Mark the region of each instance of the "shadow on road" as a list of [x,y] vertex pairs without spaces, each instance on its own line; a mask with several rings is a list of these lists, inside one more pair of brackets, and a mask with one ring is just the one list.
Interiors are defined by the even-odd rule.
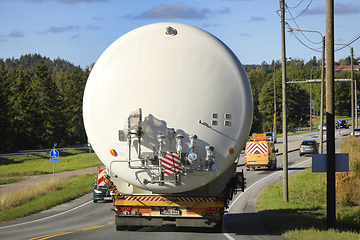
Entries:
[[244,213],[238,214],[240,213],[236,214],[227,214],[225,217],[224,222],[224,226],[226,226],[223,230],[224,232],[231,233],[236,233],[236,235],[275,235],[268,230],[261,224],[260,220],[261,214],[257,213]]

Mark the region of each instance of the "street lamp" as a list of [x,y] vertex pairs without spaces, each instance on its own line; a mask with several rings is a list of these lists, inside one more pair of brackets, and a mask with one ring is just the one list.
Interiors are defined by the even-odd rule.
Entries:
[[325,63],[324,65],[325,57],[325,36],[324,36],[318,31],[305,30],[301,30],[293,28],[287,28],[286,30],[289,32],[297,31],[306,32],[314,32],[320,34],[320,35],[322,38],[322,62],[321,81],[321,101],[320,120],[320,152],[322,155],[323,151],[323,121],[324,103],[324,75]]

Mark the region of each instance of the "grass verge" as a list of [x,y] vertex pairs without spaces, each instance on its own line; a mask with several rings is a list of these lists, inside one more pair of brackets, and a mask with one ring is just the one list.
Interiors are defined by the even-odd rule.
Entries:
[[42,184],[23,192],[6,196],[6,198],[0,198],[0,222],[8,221],[27,216],[40,212],[55,206],[77,198],[91,192],[93,188],[92,184],[94,181],[96,174],[85,174],[71,177],[54,183]]
[[[1,157],[0,162],[0,184],[6,184],[21,181],[27,176],[49,174],[53,173],[53,162],[50,162],[50,157],[49,153],[42,153],[38,154],[34,154],[10,157]],[[101,166],[102,164],[96,154],[92,151],[91,157],[91,161],[90,163],[89,149],[85,148],[85,149],[59,151],[59,162],[55,163],[55,172],[62,172],[69,171],[91,167],[96,166]]]
[[359,187],[360,157],[357,156],[360,149],[360,138],[352,137],[347,137],[342,144],[342,152],[348,152],[350,169],[349,173],[336,173],[337,199],[336,211],[337,215],[336,230],[327,230],[326,225],[326,173],[312,173],[312,169],[310,168],[290,178],[288,183],[289,189],[289,203],[283,202],[283,182],[277,184],[268,186],[260,191],[255,207],[257,212],[262,216],[261,221],[270,231],[288,238],[295,239],[315,239],[319,240],[346,239],[360,239],[360,192]]

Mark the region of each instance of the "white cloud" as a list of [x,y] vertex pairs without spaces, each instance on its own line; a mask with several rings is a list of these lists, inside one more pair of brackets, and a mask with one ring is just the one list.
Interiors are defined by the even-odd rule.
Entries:
[[136,16],[126,16],[134,19],[167,19],[171,18],[190,19],[205,19],[209,15],[223,14],[227,14],[231,12],[230,8],[222,8],[216,11],[213,11],[207,8],[200,9],[193,8],[181,3],[174,4],[162,4],[158,7],[154,7],[150,10],[143,12]]
[[175,18],[192,19],[196,18],[199,19],[206,18],[205,14],[193,8],[187,6],[181,3],[178,3],[174,4],[169,4],[171,5],[162,4],[158,7],[153,7],[151,10],[143,12],[139,15],[134,17],[136,19],[150,19],[171,18]]
[[25,34],[16,30],[14,30],[6,37],[15,38],[24,37],[25,35]]
[[79,26],[71,26],[61,27],[51,26],[53,27],[49,27],[47,30],[38,32],[36,33],[62,33],[70,31],[76,31],[80,29]]

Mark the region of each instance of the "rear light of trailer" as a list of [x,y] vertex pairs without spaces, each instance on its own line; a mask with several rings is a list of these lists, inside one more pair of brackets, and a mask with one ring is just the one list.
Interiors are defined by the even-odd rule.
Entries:
[[117,206],[117,209],[116,214],[119,215],[124,213],[127,214],[131,213],[132,209],[132,207],[130,206]]

